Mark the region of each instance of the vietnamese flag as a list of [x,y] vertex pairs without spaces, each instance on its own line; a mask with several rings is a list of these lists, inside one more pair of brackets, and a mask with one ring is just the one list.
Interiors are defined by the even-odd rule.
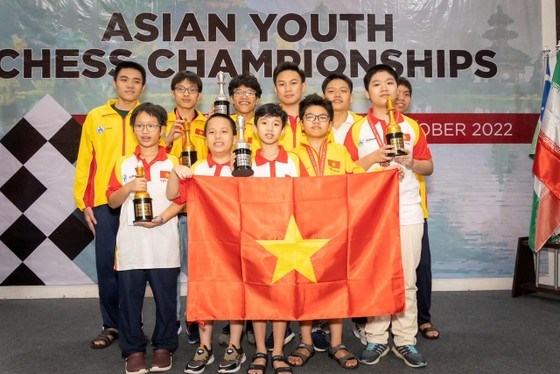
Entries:
[[398,174],[395,170],[355,175],[290,178],[229,178],[196,176],[186,182],[189,211],[188,281],[187,310],[188,320],[310,320],[394,314],[404,310],[404,281],[402,269],[400,243]]

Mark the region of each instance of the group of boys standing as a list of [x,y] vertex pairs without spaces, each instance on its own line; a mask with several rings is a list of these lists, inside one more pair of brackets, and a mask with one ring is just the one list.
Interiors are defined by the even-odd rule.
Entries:
[[[438,339],[439,331],[431,324],[429,315],[431,286],[429,247],[422,249],[422,239],[427,243],[424,175],[432,174],[433,166],[425,135],[416,122],[402,114],[408,109],[412,89],[405,79],[401,87],[396,72],[389,65],[376,65],[368,69],[364,78],[366,96],[372,105],[365,118],[349,111],[353,98],[353,83],[346,75],[335,73],[325,79],[322,86],[323,96],[313,94],[303,97],[306,88],[305,73],[293,62],[279,63],[273,74],[275,92],[280,104],[258,104],[263,91],[258,80],[249,73],[231,79],[228,89],[236,114],[229,116],[217,112],[208,116],[195,109],[202,96],[202,81],[195,73],[180,71],[171,80],[171,91],[177,107],[168,114],[162,106],[138,101],[147,80],[143,66],[127,60],[115,67],[114,84],[118,98],[91,111],[84,122],[78,157],[74,190],[77,206],[84,211],[86,223],[95,235],[96,262],[103,330],[91,343],[93,349],[105,348],[119,337],[126,373],[136,374],[171,370],[172,356],[178,345],[178,328],[181,324],[179,273],[187,268],[187,224],[185,180],[195,175],[232,177],[232,149],[237,138],[236,117],[243,116],[247,125],[244,136],[252,148],[254,177],[281,177],[322,176],[369,172],[397,168],[400,176],[400,222],[406,305],[404,312],[394,315],[355,319],[354,333],[366,347],[357,358],[342,342],[342,319],[323,321],[299,321],[301,342],[286,359],[282,347],[294,337],[288,321],[272,321],[272,335],[266,340],[266,321],[251,321],[245,330],[256,348],[247,372],[251,374],[264,374],[268,361],[268,350],[272,351],[271,365],[275,373],[291,373],[294,367],[303,366],[316,352],[325,351],[343,368],[354,369],[361,363],[373,366],[389,351],[389,329],[393,335],[393,352],[411,367],[426,367],[426,361],[416,348],[416,334],[418,330],[428,339]],[[214,361],[212,342],[213,321],[186,323],[189,344],[201,344],[185,369],[186,373],[199,374]],[[218,373],[238,372],[246,358],[241,343],[245,321],[230,321],[219,340],[227,346]],[[388,118],[386,104],[388,96],[397,100],[397,119],[404,134],[406,156],[392,157],[393,148],[384,141]],[[142,306],[147,281],[151,285],[156,305],[156,324],[151,339],[154,350],[151,366],[146,364],[146,347],[149,341],[142,328]],[[154,219],[149,222],[133,222],[132,198],[138,191],[148,191],[153,200]],[[187,129],[199,160],[190,167],[179,164]],[[423,285],[419,292],[422,310],[417,317],[416,288],[416,269]],[[143,166],[146,177],[136,178],[137,165]]]

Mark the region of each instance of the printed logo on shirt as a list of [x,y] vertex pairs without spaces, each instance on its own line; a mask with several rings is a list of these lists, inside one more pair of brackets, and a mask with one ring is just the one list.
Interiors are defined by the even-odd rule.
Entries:
[[160,181],[164,182],[170,178],[170,176],[171,172],[169,171],[161,170],[160,173]]
[[122,175],[123,185],[132,180],[136,179],[136,174],[132,174],[128,175],[124,174]]
[[204,138],[204,131],[201,129],[195,129],[195,135],[203,136]]
[[96,132],[101,135],[102,134],[104,133],[105,129],[104,127],[100,125],[100,126],[97,127]]
[[365,144],[369,143],[376,140],[374,139],[376,138],[371,137],[370,138],[362,139],[359,140],[358,147],[362,147],[366,145]]
[[403,134],[404,141],[410,141],[411,139],[411,138],[410,134],[404,133],[406,134]]

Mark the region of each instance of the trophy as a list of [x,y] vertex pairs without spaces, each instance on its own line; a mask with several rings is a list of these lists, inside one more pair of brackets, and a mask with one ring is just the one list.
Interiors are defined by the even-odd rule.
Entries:
[[[134,222],[148,222],[152,221],[153,217],[152,206],[152,200],[150,196],[147,191],[139,191],[135,193],[133,201],[134,209],[134,215],[135,217]],[[142,165],[138,164],[139,165],[135,168],[136,172],[136,178],[144,178],[144,169]]]
[[229,102],[228,98],[225,94],[224,86],[225,86],[224,74],[221,70],[217,75],[218,80],[217,84],[219,85],[219,92],[214,102],[215,113],[219,113],[230,116],[229,107]]
[[190,167],[197,161],[197,153],[193,143],[192,142],[190,136],[190,123],[185,122],[184,127],[184,137],[182,146],[181,159],[181,164]]
[[249,145],[244,138],[245,121],[244,116],[238,115],[237,120],[237,126],[239,138],[236,144],[234,152],[235,156],[234,161],[234,167],[232,175],[236,177],[247,177],[252,176],[254,172],[251,167],[251,150]]
[[388,157],[393,157],[406,155],[406,152],[404,150],[404,139],[402,131],[400,127],[395,118],[395,109],[393,101],[391,97],[389,97],[386,103],[386,107],[389,117],[389,123],[387,129],[386,138],[387,144],[394,146],[394,153],[387,154]]

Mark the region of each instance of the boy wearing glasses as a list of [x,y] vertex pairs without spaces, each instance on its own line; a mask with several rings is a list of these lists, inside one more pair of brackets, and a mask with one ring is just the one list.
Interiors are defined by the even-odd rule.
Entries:
[[[349,173],[361,173],[365,171],[353,162],[349,153],[343,145],[335,143],[329,135],[333,122],[334,111],[331,101],[314,94],[305,97],[301,102],[299,113],[303,130],[307,136],[302,138],[299,146],[296,150],[301,162],[300,172],[302,176],[314,176],[343,175]],[[344,369],[355,369],[359,364],[357,359],[342,343],[342,319],[329,319],[331,334],[329,356],[336,360]],[[313,321],[300,321],[301,343],[288,359],[291,366],[303,366],[315,352],[312,336],[312,327]]]
[[[176,106],[167,116],[168,133],[165,137],[165,142],[169,153],[180,159],[183,147],[186,141],[186,134],[184,130],[188,130],[190,139],[196,151],[197,160],[206,159],[208,152],[204,130],[207,117],[195,109],[201,98],[203,85],[199,76],[193,72],[184,70],[176,73],[171,82],[171,92]],[[187,222],[187,212],[180,212],[178,217],[180,240],[181,271],[187,275],[187,245],[188,241]],[[198,344],[199,340],[197,322],[186,322],[186,331],[189,344]],[[184,317],[181,312],[180,294],[181,286],[179,281],[177,288],[177,319],[178,331],[180,332],[181,321]]]
[[168,128],[168,132],[164,139],[169,152],[179,158],[181,157],[182,147],[185,141],[185,126],[189,129],[190,138],[196,150],[198,160],[207,158],[208,151],[204,134],[204,128],[206,121],[206,116],[200,112],[196,110],[196,106],[202,97],[203,84],[199,76],[193,72],[187,71],[180,71],[172,78],[171,85],[171,93],[176,105],[175,109],[168,114],[167,124]]
[[254,123],[255,109],[259,103],[262,93],[262,89],[256,77],[249,73],[245,73],[233,78],[228,85],[228,90],[232,104],[235,107],[236,113],[231,115],[232,119],[237,123],[238,116],[242,116],[245,120],[246,127],[245,129],[244,136],[247,142],[251,145],[251,148],[253,155],[260,146]]
[[[236,124],[239,116],[243,117],[245,121],[245,126],[244,137],[251,147],[252,154],[255,155],[257,150],[261,147],[258,136],[256,134],[254,119],[256,106],[259,102],[262,94],[262,89],[256,77],[249,73],[244,73],[234,78],[229,82],[228,91],[232,103],[237,113],[230,116]],[[228,323],[223,328],[218,338],[219,345],[227,346],[230,340],[230,324]],[[250,344],[255,344],[255,338],[252,323],[251,321],[247,321],[246,331],[247,339]]]
[[90,342],[91,349],[102,349],[108,347],[118,337],[119,315],[119,294],[117,274],[114,270],[115,242],[119,221],[119,210],[110,208],[105,194],[113,166],[119,157],[133,152],[137,144],[130,122],[130,112],[139,104],[138,99],[145,87],[146,71],[140,64],[130,61],[123,61],[114,70],[114,85],[118,98],[109,100],[105,105],[95,108],[89,112],[83,125],[78,153],[74,186],[74,197],[77,207],[83,211],[86,223],[95,236],[95,246],[96,268],[99,291],[99,302],[104,330]]
[[[167,200],[165,193],[167,181],[174,166],[178,164],[178,160],[175,156],[166,154],[165,147],[158,145],[164,130],[168,114],[163,107],[149,103],[145,103],[138,106],[131,115],[131,125],[138,143],[134,153],[119,158],[114,167],[106,194],[109,206],[114,209],[122,206],[116,242],[115,261],[115,269],[118,273],[120,316],[120,344],[125,362],[126,373],[148,373],[145,357],[147,341],[144,335],[142,320],[142,309],[146,285],[149,281],[154,297],[157,309],[155,326],[151,339],[154,350],[150,371],[157,372],[170,370],[172,366],[172,353],[176,350],[178,343],[176,328],[176,289],[179,270],[178,232],[176,215],[182,207]],[[157,213],[150,222],[134,222],[134,212],[133,201],[135,192],[147,191],[152,199],[152,212]],[[136,168],[140,166],[144,168],[145,178],[137,178]]]

